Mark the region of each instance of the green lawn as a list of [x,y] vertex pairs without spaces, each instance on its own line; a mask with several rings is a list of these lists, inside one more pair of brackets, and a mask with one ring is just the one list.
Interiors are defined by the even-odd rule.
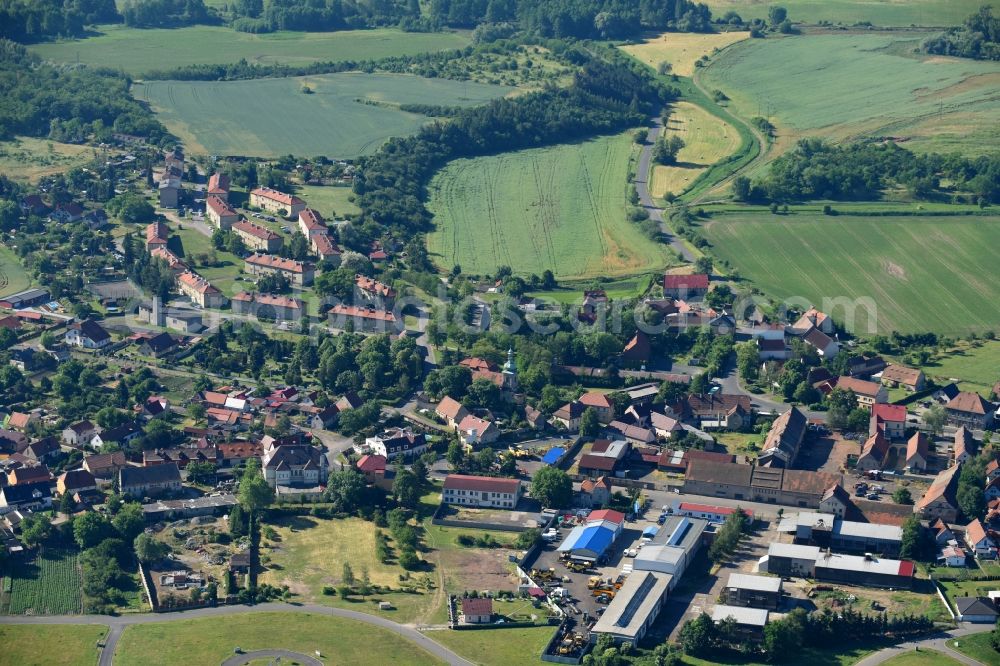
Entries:
[[26,137],[17,137],[9,141],[0,141],[0,173],[13,179],[37,182],[41,177],[63,172],[75,167],[84,165],[96,156],[96,149],[88,146],[62,143],[45,139]]
[[215,666],[232,655],[236,646],[248,651],[272,648],[286,649],[309,655],[319,650],[325,664],[397,663],[402,664],[435,664],[442,663],[419,647],[387,630],[351,620],[304,613],[253,613],[210,619],[172,621],[129,626],[122,636],[115,654],[115,663],[124,666],[148,666],[177,664]]
[[15,615],[27,614],[36,615],[48,615],[80,613],[82,609],[82,598],[80,569],[76,552],[52,548],[43,548],[40,554],[32,561],[17,559],[8,565],[7,572],[11,580],[10,592],[3,591],[0,605],[5,613]]
[[990,638],[991,632],[987,632],[969,635],[953,640],[949,641],[948,646],[984,664],[991,666],[995,666],[1000,664],[1000,653],[994,650],[990,642]]
[[725,50],[697,75],[706,90],[720,89],[732,99],[731,107],[743,117],[768,116],[778,125],[780,146],[789,147],[798,136],[814,135],[837,139],[852,139],[867,136],[893,136],[907,139],[906,147],[983,154],[996,150],[991,128],[1000,124],[1000,102],[995,93],[1000,74],[1000,63],[938,57],[930,58],[919,57],[913,52],[925,34],[907,34],[904,38],[883,34],[827,34],[744,41]]
[[[228,252],[215,250],[210,238],[199,231],[189,226],[179,229],[174,226],[169,244],[170,249],[185,260],[192,269],[210,282],[228,297],[249,287],[243,282],[235,279],[242,274],[244,260]],[[197,256],[213,252],[221,265],[215,266],[206,266],[197,261]]]
[[[795,22],[815,23],[825,21],[850,25],[867,21],[879,26],[945,26],[958,25],[969,15],[977,11],[983,0],[784,0],[779,4],[788,10],[788,17]],[[704,0],[715,16],[730,10],[736,11],[745,19],[768,17],[768,8],[774,3],[757,0]]]
[[555,633],[557,627],[551,626],[539,627],[481,630],[437,631],[432,634],[431,638],[471,661],[484,666],[508,666],[512,664],[523,664],[539,662],[542,652]]
[[[257,156],[272,156],[292,153],[311,156],[352,157],[373,152],[389,137],[414,133],[428,120],[425,116],[399,110],[398,104],[433,104],[475,106],[509,93],[509,87],[387,73],[369,74],[352,72],[302,77],[231,81],[150,81],[134,86],[133,93],[141,101],[148,102],[171,131],[181,138],[190,152],[203,154]],[[303,94],[307,86],[314,94]]]
[[[811,214],[775,215],[765,212],[739,215],[719,215],[703,227],[715,255],[730,262],[746,278],[770,296],[779,299],[795,298],[815,305],[844,322],[846,309],[824,299],[847,299],[858,306],[851,330],[865,334],[871,321],[879,331],[931,331],[953,335],[993,329],[1000,320],[1000,305],[994,297],[1000,287],[1000,276],[995,269],[995,247],[1000,238],[1000,217],[879,217],[826,216]],[[876,313],[871,317],[864,303],[874,303]]]
[[961,664],[962,663],[940,652],[923,649],[925,650],[915,651],[892,658],[882,663],[890,666],[952,666]]
[[327,219],[341,218],[347,215],[354,215],[360,213],[360,208],[350,199],[354,196],[352,188],[343,186],[306,186],[298,187],[298,195],[305,200],[310,207],[316,209]]
[[0,296],[6,296],[27,289],[30,285],[30,280],[28,275],[15,252],[5,245],[0,244]]
[[136,76],[152,71],[188,65],[234,63],[241,59],[260,64],[304,65],[319,61],[359,61],[465,47],[470,42],[466,36],[456,33],[413,33],[390,29],[311,33],[307,32],[279,32],[267,34],[240,33],[228,27],[196,26],[173,29],[135,29],[117,25],[99,26],[100,35],[80,40],[68,40],[31,46],[31,50],[48,59],[69,62],[81,62],[96,66],[120,68]]
[[428,248],[438,266],[449,268],[458,263],[466,274],[488,274],[505,264],[520,274],[541,273],[550,268],[558,278],[580,278],[631,275],[661,269],[669,262],[668,246],[651,242],[626,216],[626,184],[629,162],[636,149],[629,133],[582,142],[450,162],[431,182],[429,207],[435,216],[436,229],[428,238]]
[[[808,664],[812,666],[851,666],[874,650],[869,647],[852,647],[840,651],[805,648],[798,651],[795,658],[789,663],[802,664]],[[764,663],[735,659],[716,659],[710,660],[684,655],[682,659],[684,664],[692,666],[718,666],[722,665],[743,666],[768,666]]]
[[20,666],[93,666],[98,662],[99,650],[95,645],[107,635],[108,627],[104,625],[93,624],[91,625],[0,625],[0,643],[3,654],[2,661],[7,664],[16,664]]
[[971,384],[973,389],[988,397],[994,383],[1000,380],[1000,341],[983,341],[975,344],[959,343],[944,353],[937,356],[922,368],[926,374],[933,377],[940,382],[946,383],[952,379],[958,379],[967,384]]

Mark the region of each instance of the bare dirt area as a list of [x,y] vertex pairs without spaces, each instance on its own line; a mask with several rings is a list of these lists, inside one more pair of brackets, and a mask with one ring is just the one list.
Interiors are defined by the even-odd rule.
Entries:
[[842,472],[845,467],[849,455],[859,455],[861,446],[858,442],[843,438],[838,434],[832,434],[824,437],[810,436],[803,445],[796,460],[795,467],[801,469],[834,473]]
[[441,553],[441,564],[449,574],[451,586],[454,590],[501,591],[515,591],[519,582],[513,565],[508,558],[514,551],[503,549],[466,549],[464,550],[451,550]]

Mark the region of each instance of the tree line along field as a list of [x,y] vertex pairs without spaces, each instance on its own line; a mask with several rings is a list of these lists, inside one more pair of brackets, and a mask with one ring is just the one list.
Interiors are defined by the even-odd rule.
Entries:
[[43,548],[33,561],[17,559],[8,566],[9,574],[4,577],[0,594],[0,607],[6,614],[17,615],[25,614],[42,615],[74,614],[82,612],[82,598],[80,568],[76,552],[51,548]]
[[[824,298],[872,298],[877,306],[877,332],[932,332],[953,335],[995,330],[1000,319],[1000,305],[994,297],[1000,287],[997,246],[1000,241],[1000,217],[902,217],[826,216],[806,213],[778,216],[759,211],[716,216],[703,229],[715,255],[729,262],[745,278],[774,299],[803,298],[821,308]],[[865,309],[860,307],[852,331],[865,335],[869,323]],[[843,320],[843,309],[831,312],[835,319]]]
[[671,64],[671,72],[682,76],[692,76],[695,71],[695,63],[704,56],[710,55],[717,49],[722,49],[730,45],[748,38],[750,32],[744,31],[729,32],[708,34],[668,32],[650,37],[639,43],[622,45],[621,49],[656,70],[664,62]]
[[115,25],[99,27],[100,34],[86,39],[60,41],[35,45],[30,48],[44,58],[60,62],[81,62],[89,65],[122,69],[135,77],[150,71],[191,65],[233,63],[243,59],[253,63],[303,65],[318,61],[368,60],[466,47],[470,40],[466,35],[453,32],[431,33],[413,33],[392,29],[361,30],[317,33],[303,32],[278,32],[266,34],[241,33],[227,27],[195,26],[172,29],[138,29]]
[[[476,106],[507,94],[510,87],[395,74],[337,73],[317,76],[219,82],[191,81],[150,81],[134,87],[133,92],[138,99],[149,103],[167,127],[183,141],[189,153],[267,157],[288,154],[353,157],[374,152],[388,137],[414,133],[428,120],[426,116],[399,110],[398,104],[416,104]],[[313,94],[304,93],[307,86]]]
[[859,22],[869,22],[877,26],[889,27],[928,26],[937,27],[959,25],[968,16],[974,13],[983,4],[983,0],[788,0],[776,3],[771,0],[704,0],[714,15],[720,16],[731,10],[736,11],[743,19],[767,18],[769,6],[777,4],[785,7],[793,21],[815,24],[822,21],[852,25]]
[[436,264],[447,269],[458,263],[466,273],[490,274],[503,264],[522,274],[540,273],[549,268],[558,278],[575,279],[629,275],[662,268],[669,260],[666,246],[649,240],[626,216],[626,179],[634,146],[630,133],[577,143],[453,161],[435,176],[430,186],[430,207],[437,228],[428,237],[428,248]]
[[892,136],[913,150],[948,148],[972,155],[995,149],[996,142],[990,131],[1000,123],[1000,63],[941,57],[923,57],[914,52],[925,34],[908,34],[905,39],[886,33],[865,34],[818,34],[759,40],[747,40],[725,50],[697,74],[704,89],[719,89],[732,99],[731,109],[745,118],[765,116],[778,126],[778,147],[788,147],[801,136],[818,135],[834,140],[847,140],[873,136]]
[[741,137],[734,127],[697,105],[686,102],[680,102],[674,105],[666,126],[666,136],[677,135],[686,143],[677,156],[677,163],[673,165],[653,165],[650,181],[650,193],[655,197],[662,197],[668,192],[679,195],[691,186],[697,178],[711,166],[732,154],[740,147]]

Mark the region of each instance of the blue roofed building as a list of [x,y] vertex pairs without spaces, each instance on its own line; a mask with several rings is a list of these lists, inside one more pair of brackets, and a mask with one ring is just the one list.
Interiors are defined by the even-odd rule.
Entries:
[[557,463],[560,458],[564,455],[565,449],[561,447],[556,447],[549,450],[540,460],[547,465],[553,465]]
[[600,561],[608,551],[617,536],[618,526],[610,521],[604,520],[602,521],[589,523],[575,527],[557,549],[561,553],[568,553],[571,559],[591,561]]

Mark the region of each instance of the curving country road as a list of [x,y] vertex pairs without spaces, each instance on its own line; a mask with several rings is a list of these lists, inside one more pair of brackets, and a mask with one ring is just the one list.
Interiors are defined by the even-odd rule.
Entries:
[[412,628],[381,617],[354,611],[313,604],[266,603],[253,606],[225,606],[189,610],[166,614],[142,614],[118,616],[96,615],[32,616],[0,616],[0,624],[30,625],[35,624],[97,624],[109,626],[110,630],[100,656],[99,666],[112,666],[114,651],[124,629],[132,625],[165,622],[184,619],[195,619],[249,613],[272,612],[305,612],[354,620],[383,628],[411,641],[434,656],[453,666],[473,666],[472,663]]
[[971,634],[988,631],[989,625],[976,625],[963,624],[959,628],[914,641],[910,641],[882,649],[858,661],[854,666],[876,666],[891,659],[920,649],[933,650],[945,655],[968,666],[987,666],[978,661],[953,649],[947,644],[957,638]]
[[658,223],[662,232],[669,240],[670,245],[686,262],[692,262],[696,259],[690,249],[684,244],[682,240],[673,234],[664,220],[664,210],[656,205],[648,190],[648,181],[651,171],[652,153],[655,142],[663,130],[662,113],[653,118],[652,126],[648,130],[647,138],[641,149],[634,182],[639,198],[640,204],[649,214],[650,218]]

